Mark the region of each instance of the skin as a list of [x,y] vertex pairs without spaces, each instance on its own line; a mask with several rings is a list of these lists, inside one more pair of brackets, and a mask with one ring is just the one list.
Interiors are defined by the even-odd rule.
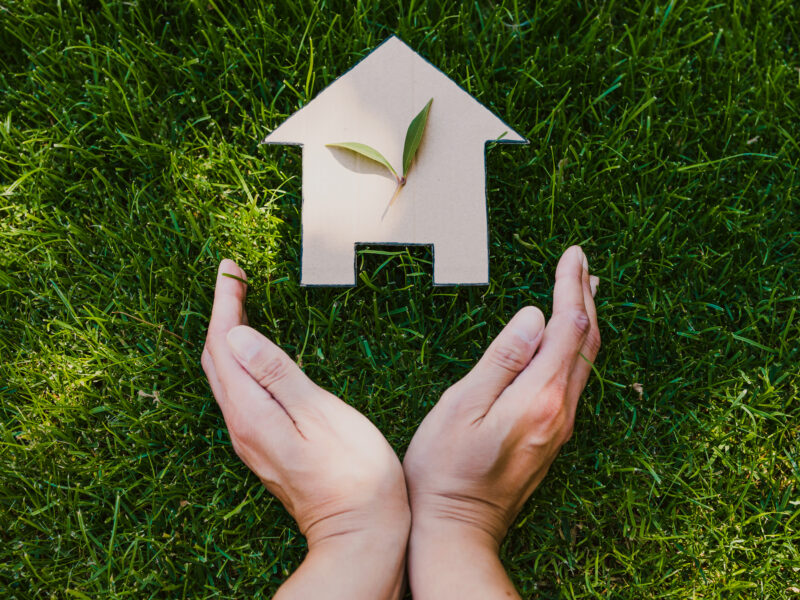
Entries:
[[409,580],[415,598],[519,598],[498,559],[498,550],[508,528],[572,432],[576,404],[588,378],[600,345],[593,295],[599,280],[589,275],[587,259],[579,247],[571,247],[557,267],[553,316],[547,324],[539,308],[527,307],[514,316],[470,373],[446,392],[425,419],[412,440],[402,467],[386,440],[364,416],[312,382],[284,352],[248,325],[244,305],[247,284],[222,274],[227,273],[244,280],[246,274],[231,261],[221,261],[202,364],[226,422],[236,453],[288,510],[307,539],[309,551],[303,563],[279,590],[275,598],[399,598],[403,591],[407,543]]
[[281,349],[248,325],[244,307],[246,284],[222,275],[226,272],[244,280],[246,274],[231,261],[225,260],[220,264],[211,319],[201,362],[225,419],[235,452],[291,514],[308,543],[308,553],[303,562],[279,590],[275,598],[356,598],[395,599],[402,593],[410,518],[406,488],[399,460],[380,432],[360,413],[311,381]]
[[469,374],[446,391],[422,423],[411,442],[404,463],[413,519],[409,548],[409,580],[415,600],[519,598],[497,555],[508,528],[530,495],[544,477],[561,447],[571,437],[578,398],[585,386],[601,343],[593,298],[598,280],[589,275],[587,258],[577,245],[565,252],[557,266],[553,314],[547,325],[540,310],[531,306],[521,310],[510,321]]

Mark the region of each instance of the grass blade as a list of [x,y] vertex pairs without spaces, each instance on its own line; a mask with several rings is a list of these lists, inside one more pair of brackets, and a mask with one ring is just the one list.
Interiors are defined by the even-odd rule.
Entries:
[[386,158],[379,152],[373,148],[364,144],[353,142],[344,142],[340,143],[336,143],[326,144],[327,147],[333,147],[346,149],[365,157],[384,166],[399,180],[400,178],[397,173]]
[[403,177],[407,176],[412,163],[419,147],[427,122],[428,115],[433,99],[432,97],[420,112],[411,122],[408,128],[404,144],[403,159]]

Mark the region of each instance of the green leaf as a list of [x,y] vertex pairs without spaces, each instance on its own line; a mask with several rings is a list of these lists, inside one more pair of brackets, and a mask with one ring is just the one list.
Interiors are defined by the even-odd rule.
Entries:
[[396,179],[400,179],[397,173],[386,158],[379,152],[373,148],[364,144],[353,142],[343,142],[341,143],[336,143],[326,144],[327,147],[334,147],[346,149],[365,157],[384,166],[394,175]]
[[403,177],[407,176],[411,165],[417,152],[423,136],[427,122],[428,115],[433,99],[432,97],[422,110],[411,122],[407,131],[404,145],[403,158]]

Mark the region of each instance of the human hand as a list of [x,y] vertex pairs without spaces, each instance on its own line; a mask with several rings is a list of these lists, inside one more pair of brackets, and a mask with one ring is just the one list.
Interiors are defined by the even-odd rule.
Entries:
[[409,548],[409,577],[414,598],[491,598],[517,595],[497,559],[498,548],[514,518],[545,475],[558,452],[571,435],[578,398],[584,388],[600,346],[600,340],[593,296],[599,280],[589,275],[586,257],[577,245],[565,251],[557,267],[552,316],[547,325],[539,308],[527,307],[518,312],[496,338],[476,366],[463,379],[448,389],[423,421],[411,442],[403,462],[413,517]]
[[248,326],[244,305],[246,284],[223,274],[227,273],[244,280],[246,274],[231,261],[225,260],[220,264],[211,319],[201,362],[226,422],[235,452],[291,514],[308,542],[309,554],[295,574],[282,586],[276,597],[325,598],[396,598],[401,593],[410,515],[402,468],[391,446],[365,416],[312,382],[278,346]]

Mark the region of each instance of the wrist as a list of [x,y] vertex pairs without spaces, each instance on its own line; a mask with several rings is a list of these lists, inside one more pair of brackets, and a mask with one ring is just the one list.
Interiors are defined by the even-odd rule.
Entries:
[[451,544],[463,545],[479,551],[483,554],[490,554],[499,555],[500,540],[493,533],[473,522],[462,520],[454,516],[419,514],[415,511],[413,518],[413,523],[409,538],[409,552],[424,550],[433,545],[437,547],[444,547]]
[[408,547],[408,568],[409,582],[414,598],[419,600],[478,599],[485,600],[519,598],[499,559],[499,543],[492,534],[476,526],[449,518],[435,518],[424,515],[417,516],[415,511]]
[[351,540],[367,544],[374,538],[399,543],[405,549],[409,536],[411,524],[411,513],[407,502],[393,504],[385,503],[376,508],[342,511],[313,522],[300,530],[307,539],[309,552],[330,545],[338,545],[341,540]]
[[344,531],[309,542],[309,551],[301,565],[284,584],[275,596],[276,600],[299,598],[394,600],[401,598],[404,589],[406,556],[410,519],[397,514],[391,522],[373,521],[356,529]]
[[379,544],[382,554],[392,552],[399,554],[405,554],[409,538],[411,522],[409,510],[403,512],[394,512],[390,515],[384,515],[370,519],[363,519],[356,523],[347,524],[343,523],[321,536],[307,537],[309,553],[317,552],[340,552],[346,549],[349,553],[367,552]]
[[413,524],[412,535],[428,538],[445,535],[452,538],[468,540],[473,545],[481,545],[497,553],[509,526],[508,516],[502,506],[475,495],[469,495],[415,490],[411,495],[410,504],[413,516]]

